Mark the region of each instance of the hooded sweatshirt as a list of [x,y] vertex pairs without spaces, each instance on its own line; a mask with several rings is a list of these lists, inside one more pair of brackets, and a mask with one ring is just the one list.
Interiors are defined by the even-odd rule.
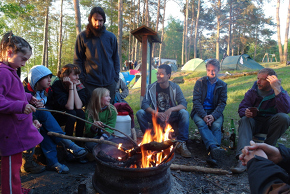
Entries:
[[24,89],[20,80],[17,74],[16,70],[0,62],[0,75],[1,79],[0,86],[0,145],[0,156],[7,156],[19,153],[25,150],[27,150],[35,146],[41,142],[43,138],[38,131],[33,125],[32,118],[32,114],[23,114],[25,107],[31,99],[32,95],[24,92]]

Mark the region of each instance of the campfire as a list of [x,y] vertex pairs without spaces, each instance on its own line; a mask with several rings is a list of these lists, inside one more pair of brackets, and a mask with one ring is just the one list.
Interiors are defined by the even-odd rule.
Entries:
[[100,144],[94,148],[94,153],[97,163],[95,172],[93,176],[93,184],[95,189],[100,193],[154,193],[158,194],[163,193],[168,193],[171,189],[171,185],[170,166],[174,157],[174,145],[176,141],[170,138],[173,131],[172,127],[168,124],[164,127],[157,124],[156,119],[153,123],[154,128],[146,131],[142,139],[139,139],[139,145],[134,147],[131,142],[123,138],[116,138],[112,141],[119,144],[119,149],[112,145]]

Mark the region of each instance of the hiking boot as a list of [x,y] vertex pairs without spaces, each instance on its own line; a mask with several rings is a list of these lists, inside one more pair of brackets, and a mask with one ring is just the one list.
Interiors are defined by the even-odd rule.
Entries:
[[26,159],[22,158],[22,162],[21,171],[23,173],[27,172],[25,173],[37,174],[41,173],[45,171],[45,166],[41,165],[38,164],[31,159]]
[[179,142],[179,144],[177,146],[175,151],[181,155],[182,156],[188,158],[192,157],[191,154],[186,145],[186,142]]
[[242,161],[239,160],[237,166],[233,168],[229,169],[233,172],[231,173],[237,174],[244,173],[242,172],[246,171],[247,167],[242,165]]
[[216,167],[218,165],[216,160],[212,158],[211,154],[209,154],[207,159],[206,160],[207,163],[212,167]]
[[223,149],[219,147],[217,147],[213,149],[210,151],[211,158],[212,157],[214,160],[221,161],[221,159],[225,157],[226,153],[226,150]]

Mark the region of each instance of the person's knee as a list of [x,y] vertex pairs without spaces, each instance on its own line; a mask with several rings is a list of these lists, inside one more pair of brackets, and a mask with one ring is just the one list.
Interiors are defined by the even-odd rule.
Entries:
[[284,123],[290,125],[290,118],[288,114],[284,113],[278,113],[274,116],[278,121],[280,123]]
[[144,118],[144,117],[146,113],[143,109],[141,109],[137,111],[136,115],[137,119],[141,119]]
[[189,118],[189,114],[187,110],[183,109],[181,109],[180,111],[179,109],[179,113],[181,117],[181,118],[186,119],[188,120]]

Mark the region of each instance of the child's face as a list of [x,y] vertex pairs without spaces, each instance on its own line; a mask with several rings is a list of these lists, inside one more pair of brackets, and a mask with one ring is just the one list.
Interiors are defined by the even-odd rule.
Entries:
[[24,48],[24,50],[26,49],[26,54],[22,53],[24,52],[19,52],[15,53],[11,50],[6,51],[8,52],[8,65],[10,65],[13,69],[17,70],[19,68],[23,66],[25,66],[25,64],[31,56],[32,54],[32,52],[27,48]]
[[79,82],[79,74],[75,74],[74,70],[72,73],[71,72],[69,76],[68,76],[70,79],[74,84],[78,84]]
[[45,89],[49,87],[50,87],[51,81],[51,75],[48,75],[44,77],[39,81],[38,81],[37,85],[37,89],[38,91],[41,90]]
[[110,94],[111,93],[107,92],[106,93],[101,99],[101,106],[102,108],[106,106],[109,106],[110,104],[110,98],[111,100]]

